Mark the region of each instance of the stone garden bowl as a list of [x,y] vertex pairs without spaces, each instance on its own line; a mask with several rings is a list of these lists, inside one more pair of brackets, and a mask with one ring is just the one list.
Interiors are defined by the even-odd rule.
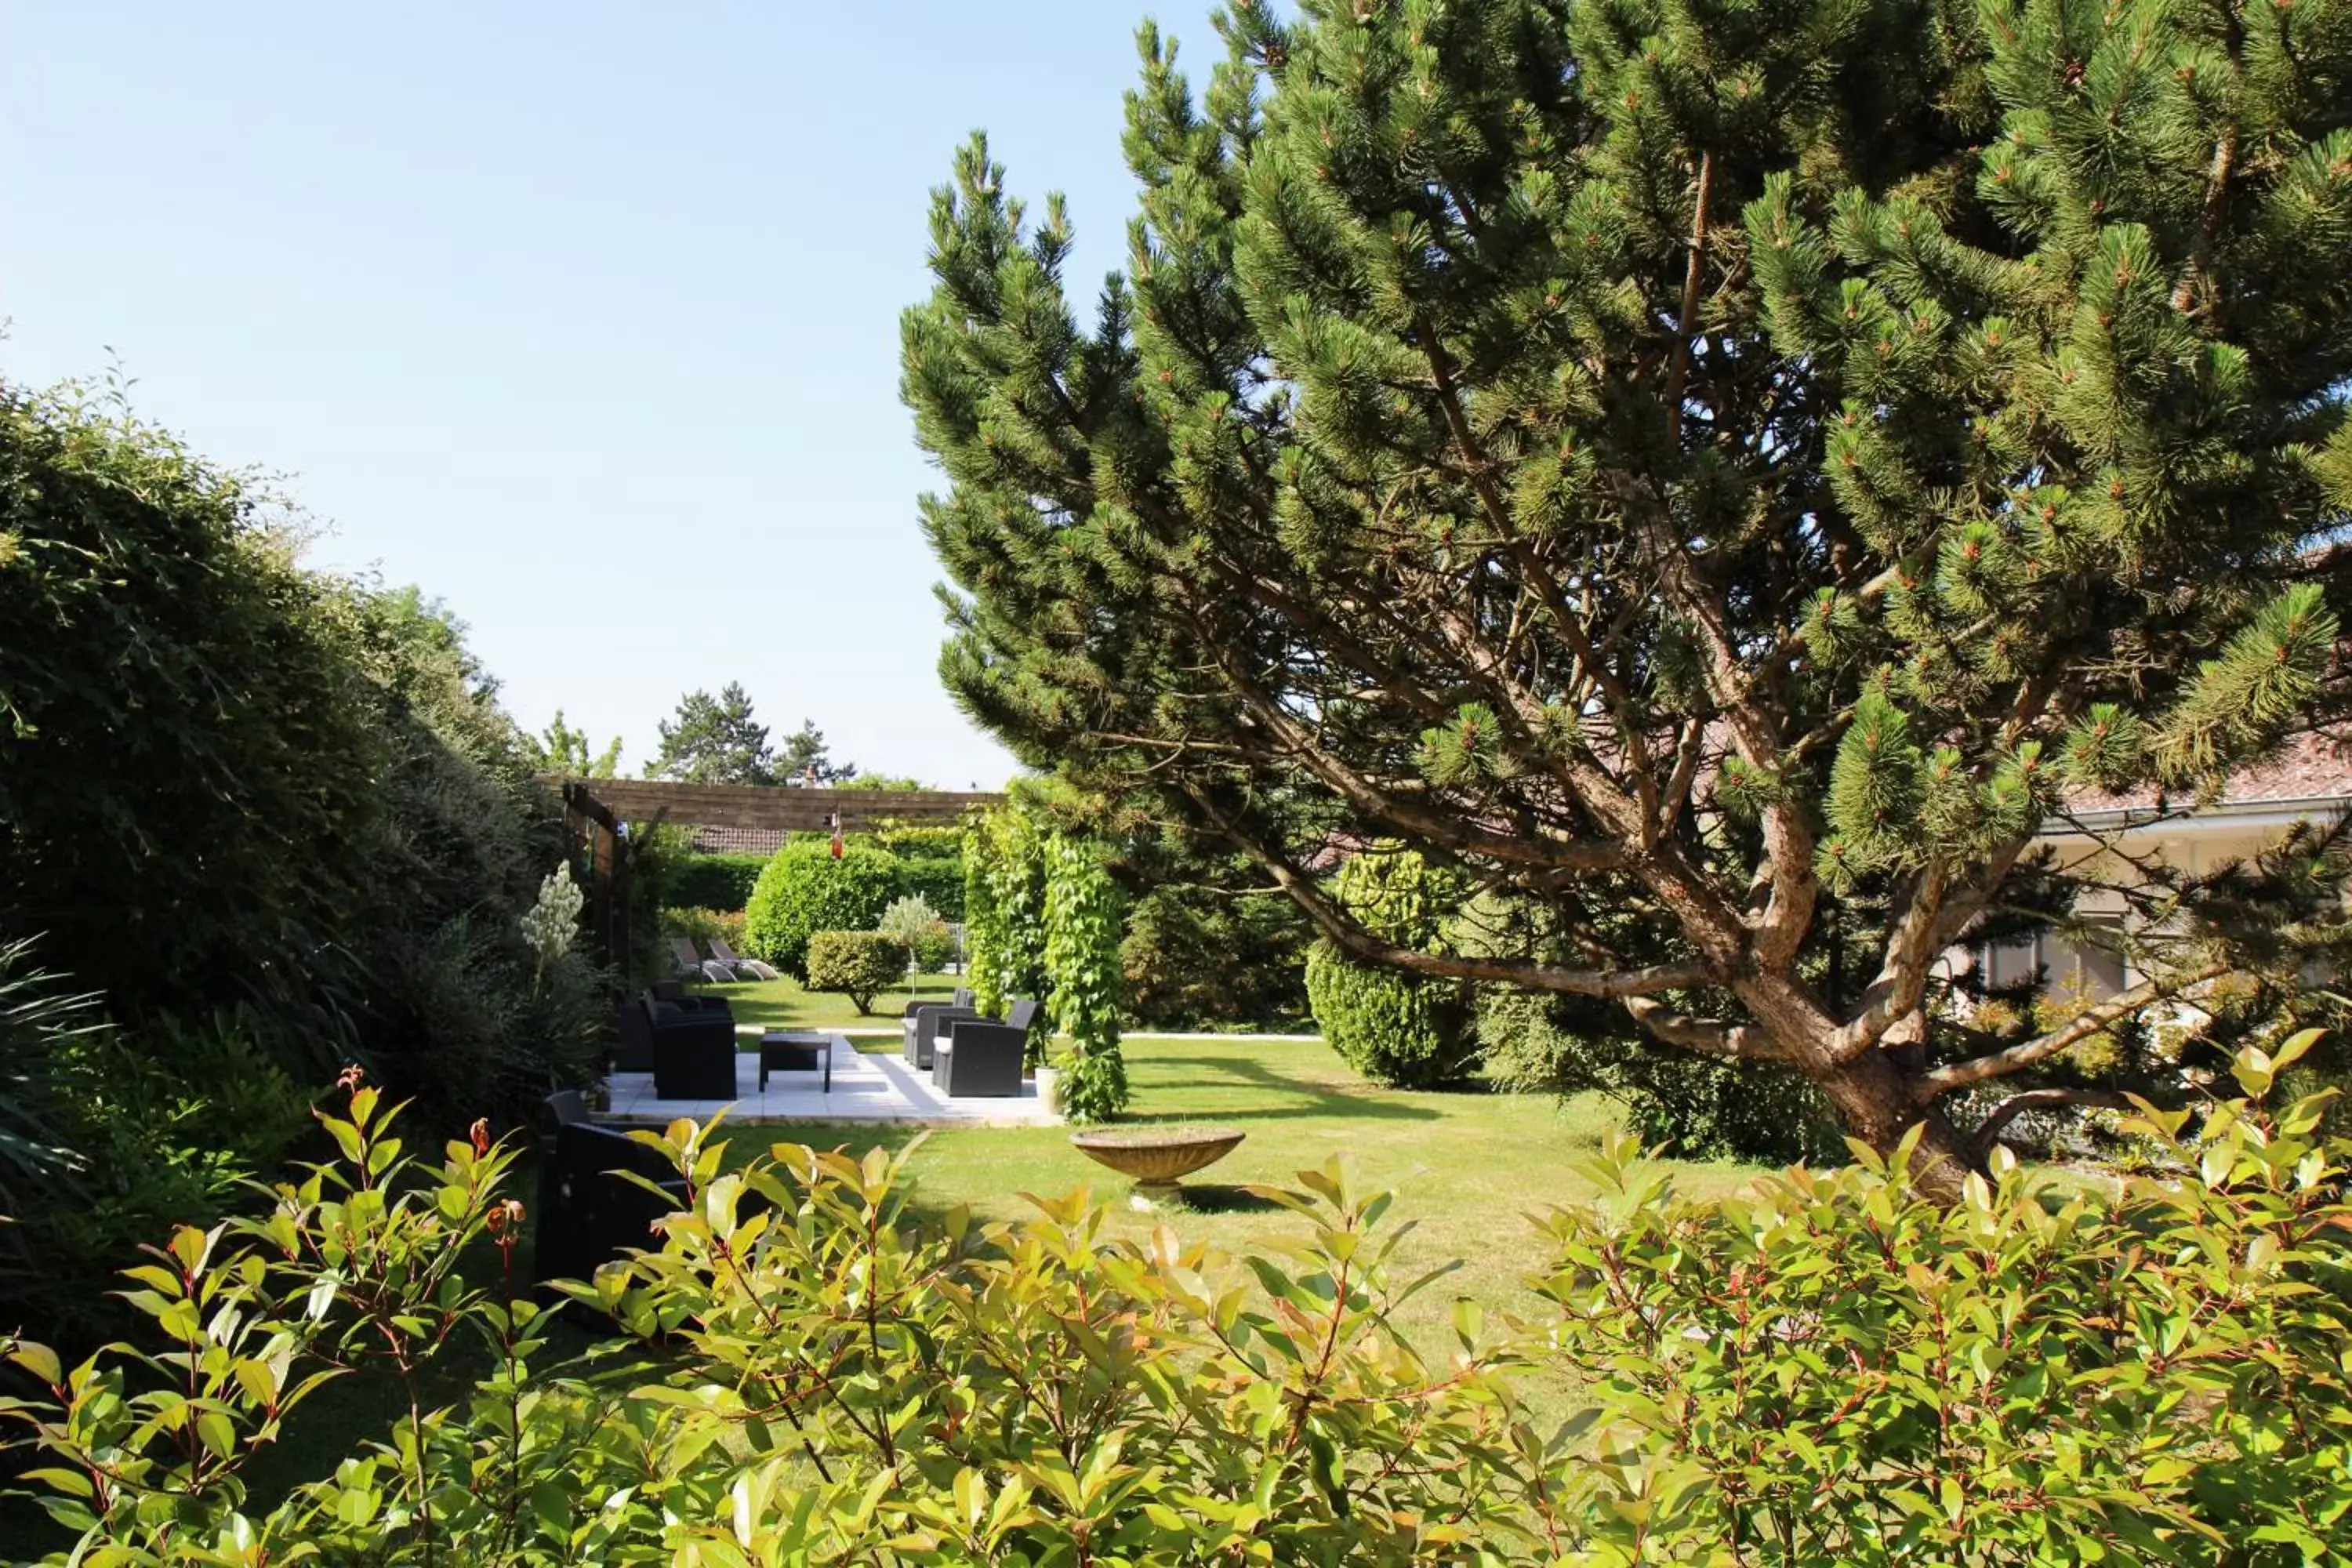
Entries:
[[1178,1195],[1181,1178],[1216,1163],[1244,1140],[1245,1133],[1227,1127],[1149,1127],[1087,1130],[1071,1134],[1070,1142],[1088,1157],[1133,1179],[1139,1206]]

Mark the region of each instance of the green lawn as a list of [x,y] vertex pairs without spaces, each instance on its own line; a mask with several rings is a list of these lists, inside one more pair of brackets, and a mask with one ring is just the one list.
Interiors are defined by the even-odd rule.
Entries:
[[[1125,1042],[1137,1121],[1214,1121],[1244,1129],[1248,1140],[1223,1162],[1193,1179],[1194,1200],[1173,1212],[1138,1213],[1128,1206],[1125,1181],[1069,1147],[1066,1128],[935,1130],[925,1138],[908,1167],[919,1207],[936,1212],[961,1203],[984,1218],[1013,1218],[1029,1211],[1021,1193],[1062,1194],[1086,1184],[1113,1204],[1110,1232],[1140,1239],[1160,1223],[1237,1254],[1294,1231],[1298,1221],[1242,1190],[1248,1184],[1289,1184],[1294,1173],[1341,1154],[1363,1181],[1398,1193],[1389,1224],[1417,1223],[1394,1262],[1399,1282],[1451,1259],[1464,1266],[1400,1313],[1400,1326],[1428,1351],[1443,1352],[1454,1297],[1468,1295],[1493,1308],[1531,1311],[1538,1304],[1523,1283],[1546,1259],[1526,1217],[1590,1192],[1568,1163],[1594,1146],[1611,1113],[1597,1099],[1561,1105],[1545,1096],[1390,1091],[1364,1084],[1324,1045],[1230,1037],[1212,1040],[1135,1037]],[[733,1132],[730,1148],[739,1159],[782,1141],[854,1150],[908,1144],[911,1130],[804,1125],[746,1127]],[[1743,1165],[1677,1164],[1686,1189],[1704,1195],[1731,1191],[1755,1173]]]
[[953,990],[964,983],[958,975],[942,973],[919,976],[908,984],[873,998],[874,1013],[861,1016],[848,996],[835,993],[811,993],[789,976],[772,982],[695,985],[696,992],[727,997],[737,1021],[768,1029],[830,1030],[896,1025],[909,1000],[948,1002]]

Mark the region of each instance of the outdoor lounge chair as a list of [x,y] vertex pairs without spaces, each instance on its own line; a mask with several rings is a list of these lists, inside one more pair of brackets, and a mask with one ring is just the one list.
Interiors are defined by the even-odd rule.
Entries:
[[[659,1246],[652,1227],[662,1216],[686,1206],[687,1183],[657,1152],[618,1129],[590,1122],[580,1092],[569,1089],[547,1098],[541,1114],[542,1159],[535,1219],[534,1278],[542,1282],[554,1279],[590,1279],[599,1266],[622,1257],[628,1248]],[[616,1173],[631,1172],[657,1184],[654,1193]]]
[[714,962],[731,967],[739,977],[746,975],[760,981],[772,982],[780,978],[779,973],[762,961],[740,957],[723,938],[712,937],[706,943]]
[[906,1062],[919,1070],[927,1070],[931,1067],[935,1044],[946,1022],[955,1019],[975,1019],[980,1016],[969,1005],[924,1004],[913,1007],[902,1022],[902,1056]]
[[740,977],[731,966],[715,960],[705,960],[698,956],[693,940],[685,936],[672,939],[671,947],[674,962],[681,976],[687,978],[699,977],[717,983],[732,983]]
[[969,1018],[948,1020],[935,1051],[932,1071],[934,1084],[950,1098],[1016,1098],[1021,1092],[1029,1032],[1039,1006],[1033,999],[1017,999],[1004,1021]]

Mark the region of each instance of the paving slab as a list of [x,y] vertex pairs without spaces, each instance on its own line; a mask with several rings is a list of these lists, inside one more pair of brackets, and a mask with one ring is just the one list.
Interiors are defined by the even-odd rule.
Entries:
[[[833,1042],[831,1091],[822,1090],[820,1071],[772,1068],[766,1091],[760,1089],[758,1048],[737,1053],[737,1094],[732,1100],[661,1100],[656,1095],[651,1073],[617,1071],[608,1079],[609,1108],[599,1119],[659,1126],[684,1116],[701,1121],[726,1109],[730,1121],[746,1124],[800,1122],[892,1123],[950,1127],[1048,1125],[1061,1121],[1040,1091],[1039,1079],[1024,1081],[1020,1098],[949,1098],[894,1053],[875,1056],[856,1051],[838,1034]],[[1050,1070],[1040,1075],[1049,1085]]]

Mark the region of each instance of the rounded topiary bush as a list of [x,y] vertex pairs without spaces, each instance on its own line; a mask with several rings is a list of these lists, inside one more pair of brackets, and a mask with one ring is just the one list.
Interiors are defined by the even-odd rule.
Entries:
[[861,1014],[870,1013],[873,997],[905,981],[910,957],[908,944],[897,936],[878,931],[820,931],[810,937],[805,956],[805,986],[812,991],[848,994]]
[[789,844],[772,857],[754,885],[745,913],[743,937],[752,954],[797,977],[804,977],[810,938],[818,931],[872,931],[898,890],[898,861],[889,853],[864,847],[850,847],[836,860],[826,843]]
[[[1476,1055],[1477,1043],[1467,988],[1459,981],[1430,979],[1356,963],[1327,940],[1316,942],[1305,968],[1309,1005],[1327,1042],[1355,1069],[1377,1082],[1404,1088],[1428,1087],[1461,1077]],[[1433,951],[1439,942],[1439,905],[1425,862],[1414,852],[1376,848],[1358,855],[1339,873],[1335,895],[1369,931],[1394,944]]]

